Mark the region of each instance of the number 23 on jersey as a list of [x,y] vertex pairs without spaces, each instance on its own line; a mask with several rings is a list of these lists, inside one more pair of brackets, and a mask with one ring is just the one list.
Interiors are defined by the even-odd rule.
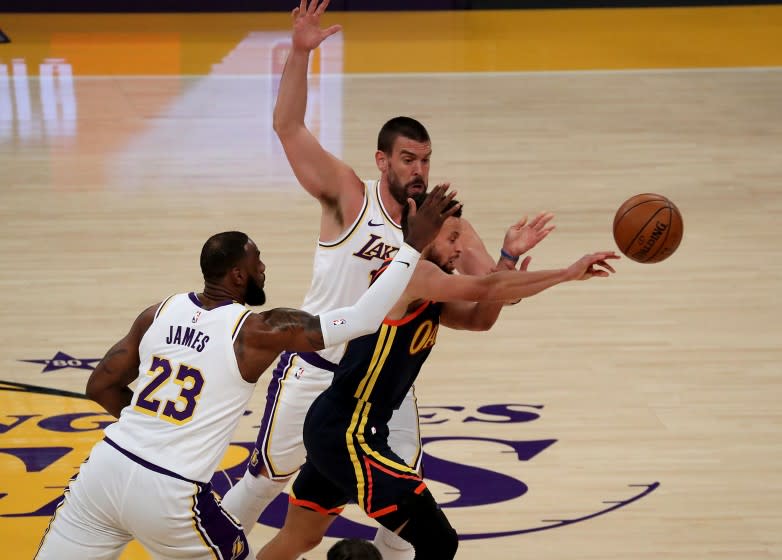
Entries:
[[[198,402],[204,383],[204,379],[200,370],[184,364],[179,365],[173,378],[174,367],[169,359],[157,356],[153,356],[151,365],[146,375],[154,377],[144,388],[137,392],[134,409],[145,414],[157,417],[177,425],[185,424],[191,420]],[[170,381],[182,387],[176,399],[163,401],[155,398],[155,394]]]

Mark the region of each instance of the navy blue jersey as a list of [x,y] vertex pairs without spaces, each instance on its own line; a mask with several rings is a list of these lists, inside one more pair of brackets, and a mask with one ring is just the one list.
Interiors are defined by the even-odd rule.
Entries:
[[413,383],[436,341],[442,304],[428,301],[419,304],[400,320],[385,320],[377,332],[350,341],[335,373],[332,385],[327,391],[332,396],[342,399],[353,398],[371,403],[371,418],[384,423],[390,419],[393,410],[398,408]]

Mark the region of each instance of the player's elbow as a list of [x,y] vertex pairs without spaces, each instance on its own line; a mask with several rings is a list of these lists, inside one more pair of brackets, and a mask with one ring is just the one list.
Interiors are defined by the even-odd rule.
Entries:
[[299,123],[283,117],[276,110],[273,117],[273,129],[280,140],[283,143],[294,134],[298,127],[303,125],[303,123]]
[[94,372],[90,377],[87,383],[85,391],[86,396],[91,400],[95,402],[100,402],[100,398],[103,391],[103,389],[96,380]]
[[491,329],[496,322],[497,318],[496,316],[478,316],[473,318],[470,325],[469,330],[474,331],[487,331]]

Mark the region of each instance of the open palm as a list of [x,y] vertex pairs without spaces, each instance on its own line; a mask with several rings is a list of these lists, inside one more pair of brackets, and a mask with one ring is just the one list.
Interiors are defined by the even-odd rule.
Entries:
[[293,10],[292,15],[294,21],[292,39],[294,49],[300,49],[310,51],[316,48],[328,37],[338,32],[342,28],[338,24],[325,29],[321,29],[320,24],[320,18],[329,4],[329,0],[324,0],[319,3],[318,0],[311,0],[308,4],[307,0],[301,0],[300,6]]
[[515,256],[521,255],[532,249],[550,233],[556,227],[553,225],[549,226],[548,224],[554,217],[553,213],[541,212],[529,223],[526,216],[518,222],[510,227],[505,236],[503,247],[506,251]]

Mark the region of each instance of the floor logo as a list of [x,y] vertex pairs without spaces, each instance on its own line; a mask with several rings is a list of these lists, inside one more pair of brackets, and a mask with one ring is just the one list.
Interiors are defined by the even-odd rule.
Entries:
[[101,359],[99,358],[86,359],[82,358],[76,358],[62,351],[58,351],[51,359],[32,359],[18,360],[25,362],[45,365],[41,372],[44,373],[68,368],[81,369],[91,371],[95,368],[95,364]]
[[[0,481],[0,524],[3,517],[50,517],[57,505],[63,488],[113,418],[80,394],[12,382],[0,382],[0,454],[17,458],[21,467]],[[519,424],[533,422],[541,417],[542,405],[512,404],[487,404],[471,410],[459,405],[419,408],[424,433],[438,434],[423,438],[423,461],[426,479],[448,489],[440,501],[445,510],[460,508],[490,508],[495,505],[523,499],[530,487],[517,475],[530,467],[524,466],[557,443],[557,439],[523,439],[464,435],[477,431],[459,426],[483,424],[480,434],[519,433]],[[620,509],[650,494],[659,486],[658,482],[634,484],[619,483],[615,495],[600,498],[591,512],[555,512],[539,522],[517,521],[515,516],[503,517],[503,523],[490,532],[471,529],[460,524],[460,538],[464,540],[496,538],[553,529],[588,520]],[[217,472],[212,481],[216,491],[222,494],[243,475],[254,442],[235,441],[232,456],[238,459]],[[330,528],[329,536],[371,538],[376,526],[367,520],[367,525],[341,516]],[[287,496],[281,494],[259,519],[262,523],[275,527],[282,525],[287,507]],[[466,444],[479,451],[484,463],[471,463],[451,459],[452,451]],[[484,465],[504,464],[504,473]],[[239,447],[247,453],[237,453]],[[525,510],[522,503],[516,509]]]

